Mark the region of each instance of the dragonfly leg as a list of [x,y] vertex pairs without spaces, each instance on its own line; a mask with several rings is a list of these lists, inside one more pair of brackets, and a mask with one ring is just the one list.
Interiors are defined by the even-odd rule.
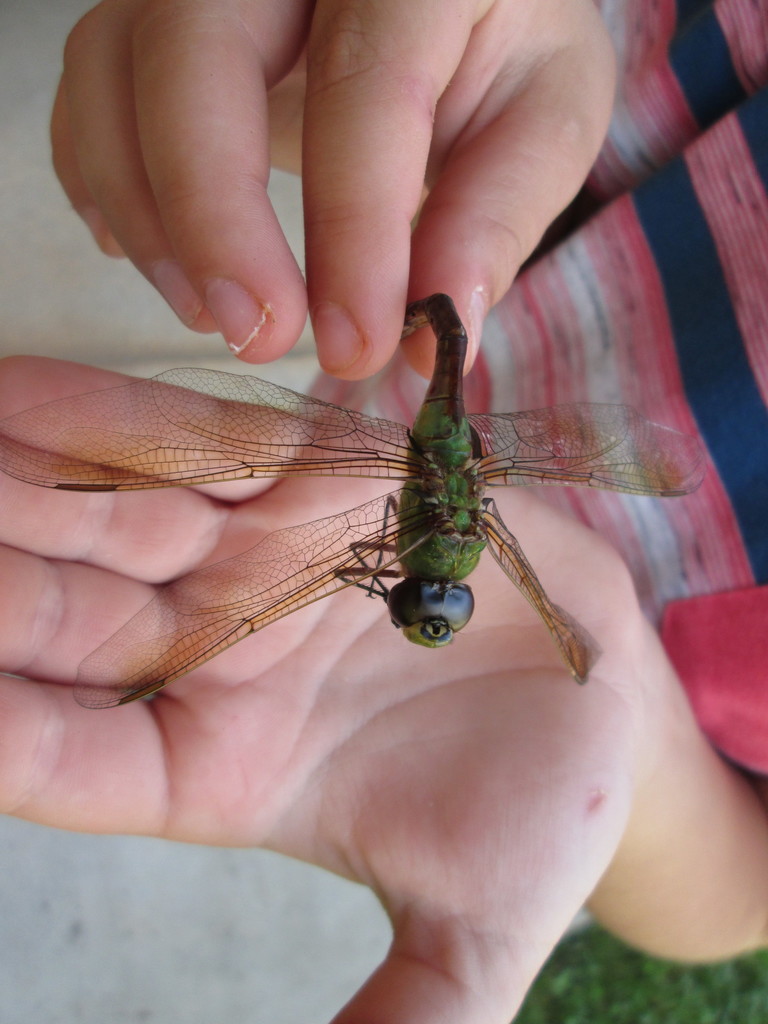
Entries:
[[386,602],[389,594],[389,589],[382,581],[383,577],[395,579],[401,577],[401,571],[392,569],[385,569],[372,574],[369,567],[362,565],[360,568],[349,568],[338,573],[339,578],[363,590],[369,598],[380,598]]
[[350,552],[356,557],[360,564],[359,566],[349,566],[336,572],[339,578],[363,590],[370,599],[380,598],[386,602],[390,589],[381,581],[385,578],[398,579],[403,574],[399,568],[380,568],[385,560],[389,561],[392,555],[396,553],[395,545],[391,542],[386,543],[382,540],[388,533],[391,517],[397,514],[397,504],[392,498],[387,503],[381,529],[382,543],[375,553],[375,561],[371,565],[370,548],[366,543],[357,542],[349,546]]

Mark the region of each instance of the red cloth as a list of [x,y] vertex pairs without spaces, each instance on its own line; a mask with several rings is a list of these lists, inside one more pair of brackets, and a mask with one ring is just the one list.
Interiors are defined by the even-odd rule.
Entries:
[[768,585],[695,597],[670,603],[665,611],[662,627],[662,638],[667,651],[681,678],[701,727],[715,747],[732,760],[752,771],[768,776]]

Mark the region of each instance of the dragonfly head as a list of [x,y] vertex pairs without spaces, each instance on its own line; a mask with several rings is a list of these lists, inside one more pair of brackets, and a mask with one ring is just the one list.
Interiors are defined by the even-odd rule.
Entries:
[[471,617],[474,607],[474,598],[470,587],[465,584],[446,581],[430,581],[412,577],[408,577],[390,589],[387,603],[393,623],[402,630],[407,639],[422,646],[434,648],[444,646],[452,641],[454,633],[464,627]]

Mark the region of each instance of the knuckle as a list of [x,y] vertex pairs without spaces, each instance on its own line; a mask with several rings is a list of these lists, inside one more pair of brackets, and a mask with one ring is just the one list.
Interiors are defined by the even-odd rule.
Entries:
[[413,52],[385,25],[379,25],[375,13],[376,3],[349,0],[340,4],[321,21],[315,23],[308,55],[309,68],[315,91],[322,92],[354,82],[357,89],[366,83],[374,98],[397,97],[400,101],[423,109],[431,121],[438,92],[437,86],[430,74],[428,62],[418,66],[409,56]]
[[172,37],[177,34],[182,26],[199,18],[207,22],[204,9],[198,4],[175,0],[147,0],[138,7],[131,29],[132,40],[135,47],[142,47],[145,41]]
[[365,12],[369,5],[348,2],[339,4],[320,22],[313,26],[314,36],[310,50],[311,70],[320,87],[334,85],[369,71],[375,65],[377,58],[376,49],[367,30]]

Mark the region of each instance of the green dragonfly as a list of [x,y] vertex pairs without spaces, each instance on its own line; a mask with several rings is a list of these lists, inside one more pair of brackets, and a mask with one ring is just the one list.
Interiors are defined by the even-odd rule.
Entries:
[[[501,415],[466,415],[461,391],[467,337],[450,297],[437,294],[408,306],[403,337],[428,324],[437,336],[436,368],[413,428],[348,410],[254,378],[197,369],[171,370],[151,379],[51,402],[0,421],[0,470],[32,484],[81,491],[134,489],[297,474],[377,477],[405,481],[400,489],[337,515],[272,532],[246,553],[193,572],[162,587],[153,600],[81,664],[74,696],[86,707],[109,707],[147,696],[262,627],[344,587],[357,584],[386,598],[390,618],[410,641],[429,647],[444,646],[469,622],[475,601],[466,580],[485,548],[539,613],[574,678],[583,683],[600,651],[590,636],[569,614],[550,601],[518,543],[484,493],[486,486],[522,483],[585,485],[647,495],[674,496],[694,490],[703,476],[704,460],[698,440],[648,421],[623,405],[575,404]],[[390,588],[380,581],[400,577]]]

